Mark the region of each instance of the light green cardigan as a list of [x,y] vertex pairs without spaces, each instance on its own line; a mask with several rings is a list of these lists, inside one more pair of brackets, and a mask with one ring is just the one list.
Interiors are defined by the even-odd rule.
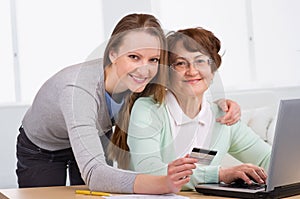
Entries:
[[[129,146],[131,157],[129,169],[144,173],[149,173],[157,175],[167,175],[167,164],[176,159],[172,134],[166,104],[159,105],[150,97],[144,97],[138,99],[135,103],[132,110],[128,131],[128,137],[127,142]],[[266,169],[268,169],[271,151],[271,147],[265,142],[243,122],[240,121],[231,126],[223,125],[219,123],[215,122],[211,132],[212,136],[210,145],[210,149],[219,151],[209,166],[204,166],[199,165],[194,169],[190,182],[183,187],[183,189],[194,189],[194,186],[199,183],[215,183],[219,182],[218,172],[222,159],[227,152],[242,162],[249,163],[261,166]],[[213,114],[216,118],[224,114],[215,104],[211,104]]]

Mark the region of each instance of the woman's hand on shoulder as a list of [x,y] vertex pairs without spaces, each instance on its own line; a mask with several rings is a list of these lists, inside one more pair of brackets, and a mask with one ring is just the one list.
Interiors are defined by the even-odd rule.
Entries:
[[189,158],[189,156],[187,154],[185,157],[177,159],[168,164],[168,172],[166,177],[168,186],[171,192],[176,193],[180,191],[182,186],[190,181],[190,177],[193,173],[192,169],[193,169],[197,168],[195,164],[198,160],[194,158]]
[[239,104],[234,101],[227,99],[221,99],[217,101],[216,100],[217,105],[226,113],[224,116],[217,118],[217,120],[216,121],[221,123],[224,124],[228,125],[232,125],[239,121],[241,117],[241,109],[239,105]]

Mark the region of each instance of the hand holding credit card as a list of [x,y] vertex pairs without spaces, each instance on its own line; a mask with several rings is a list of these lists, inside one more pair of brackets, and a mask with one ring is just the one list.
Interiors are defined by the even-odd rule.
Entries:
[[217,153],[217,151],[210,150],[197,148],[193,148],[192,153],[191,151],[190,157],[198,159],[197,165],[198,164],[205,165],[209,165]]

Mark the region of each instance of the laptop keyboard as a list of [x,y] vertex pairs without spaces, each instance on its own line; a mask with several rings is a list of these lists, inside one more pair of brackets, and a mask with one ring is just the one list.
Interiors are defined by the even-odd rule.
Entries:
[[238,188],[248,189],[255,190],[263,188],[265,188],[266,185],[265,184],[253,183],[249,185],[250,184],[244,183],[234,183],[230,184],[221,184],[222,187]]

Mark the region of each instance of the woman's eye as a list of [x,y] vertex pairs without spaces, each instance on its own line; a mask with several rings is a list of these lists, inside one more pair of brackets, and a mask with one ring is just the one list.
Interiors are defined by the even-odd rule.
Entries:
[[198,63],[205,63],[206,61],[202,59],[199,59],[194,62]]
[[199,66],[204,66],[208,65],[208,61],[204,59],[198,59],[200,60],[195,60],[195,64]]
[[135,55],[129,55],[128,57],[132,59],[137,60],[139,59],[139,57]]
[[176,62],[175,65],[178,66],[186,66],[187,65],[186,62],[182,61],[180,62]]
[[158,58],[157,58],[150,59],[150,62],[153,63],[158,63],[159,61],[159,59]]

